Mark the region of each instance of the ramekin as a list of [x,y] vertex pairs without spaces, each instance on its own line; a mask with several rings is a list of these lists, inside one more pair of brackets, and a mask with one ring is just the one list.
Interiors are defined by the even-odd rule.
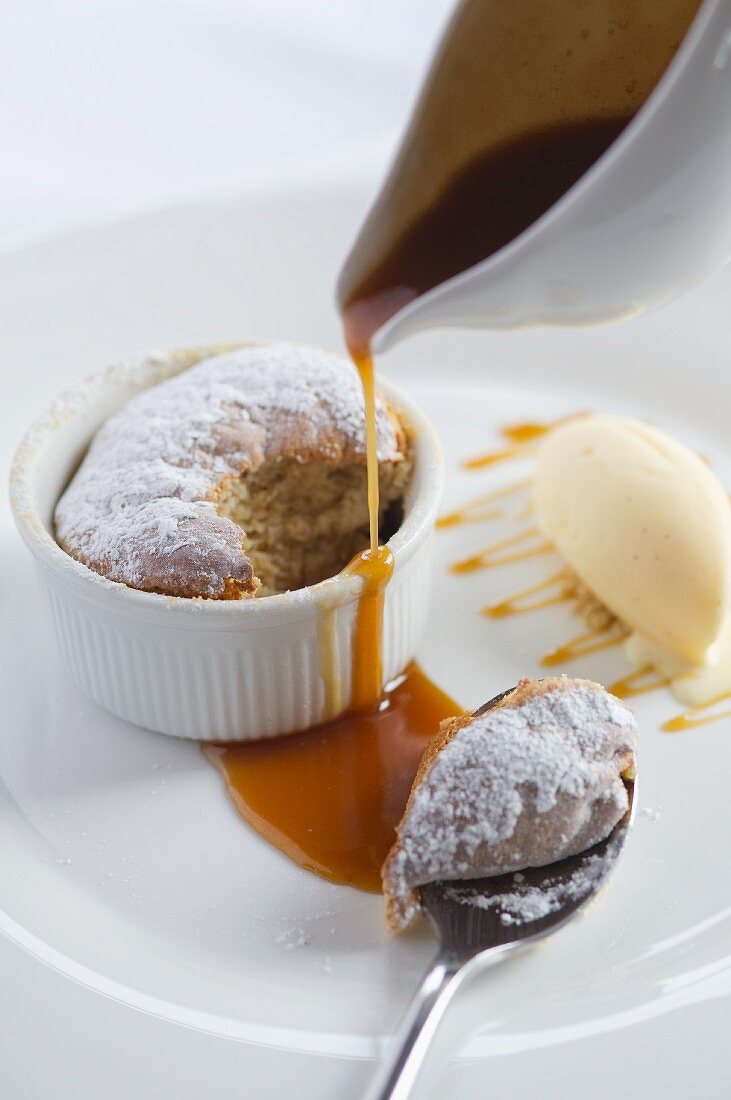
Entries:
[[[17,526],[35,561],[64,668],[81,689],[100,706],[129,722],[161,733],[205,741],[247,740],[288,734],[333,718],[346,709],[350,693],[351,641],[362,578],[342,574],[301,590],[245,601],[220,601],[170,597],[139,591],[105,579],[63,552],[53,537],[54,506],[82,457],[95,430],[130,397],[224,349],[217,345],[164,353],[152,353],[113,366],[89,378],[46,409],[25,436],[15,455],[11,472],[11,502]],[[380,378],[382,392],[401,415],[414,436],[415,462],[401,526],[389,542],[396,565],[385,597],[383,659],[385,685],[412,659],[427,616],[431,584],[433,531],[443,483],[441,449],[434,430],[420,409],[400,390]]]

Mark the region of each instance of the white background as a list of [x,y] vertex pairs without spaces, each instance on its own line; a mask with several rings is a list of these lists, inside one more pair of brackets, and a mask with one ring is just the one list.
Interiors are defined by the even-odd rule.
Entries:
[[454,0],[2,0],[0,7],[0,235],[19,230],[38,230],[89,216],[96,216],[240,176],[252,168],[274,165],[396,133],[402,125],[425,63]]

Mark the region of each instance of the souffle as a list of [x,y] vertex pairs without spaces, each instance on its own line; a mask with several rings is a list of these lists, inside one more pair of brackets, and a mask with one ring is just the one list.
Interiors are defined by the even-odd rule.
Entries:
[[[365,423],[362,387],[355,368],[342,358],[316,349],[285,344],[247,346],[208,358],[131,399],[97,431],[82,462],[55,509],[56,540],[67,553],[101,575],[134,588],[170,596],[236,599],[273,594],[314,584],[338,572],[368,541]],[[408,436],[395,410],[378,396],[377,421],[381,517],[404,495],[412,468]]]
[[525,680],[481,712],[443,721],[440,731],[425,751],[392,849],[382,869],[388,926],[395,932],[409,925],[421,908],[418,887],[434,881],[483,878],[548,865],[584,851],[606,838],[628,810],[629,800],[624,780],[635,776],[636,722],[631,710],[595,682],[560,677],[539,681]]

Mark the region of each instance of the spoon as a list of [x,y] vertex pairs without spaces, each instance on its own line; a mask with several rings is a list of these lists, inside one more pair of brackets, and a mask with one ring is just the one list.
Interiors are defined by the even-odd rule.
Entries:
[[[546,866],[484,879],[433,882],[419,889],[422,904],[441,945],[405,1015],[385,1063],[368,1092],[366,1100],[405,1100],[410,1096],[431,1041],[451,999],[466,978],[553,934],[581,913],[606,884],[625,843],[634,815],[636,780],[625,780],[629,803],[628,810],[606,839],[581,853]],[[480,708],[475,717],[492,708],[507,691]]]

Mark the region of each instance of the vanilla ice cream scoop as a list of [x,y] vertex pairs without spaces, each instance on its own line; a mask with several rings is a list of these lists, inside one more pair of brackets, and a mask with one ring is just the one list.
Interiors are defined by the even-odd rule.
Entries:
[[731,509],[726,491],[706,463],[692,451],[660,430],[639,421],[609,416],[586,416],[565,422],[547,436],[539,452],[533,495],[538,525],[584,584],[611,612],[635,633],[628,652],[653,656],[653,662],[673,677],[703,666],[712,666],[720,660],[718,642],[729,619],[731,600]]

